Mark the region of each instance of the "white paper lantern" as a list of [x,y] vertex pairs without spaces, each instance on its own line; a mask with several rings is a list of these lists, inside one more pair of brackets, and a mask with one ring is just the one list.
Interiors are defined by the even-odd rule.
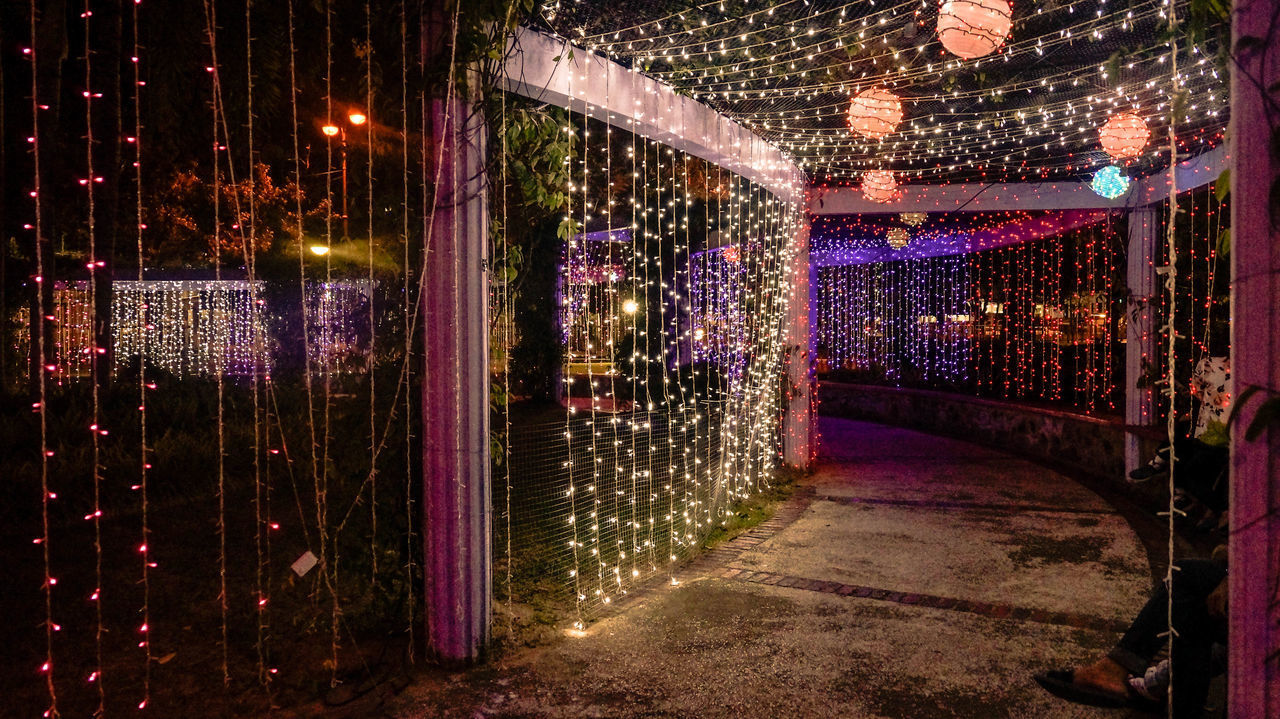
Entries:
[[1150,136],[1150,132],[1142,118],[1131,113],[1118,113],[1111,116],[1099,131],[1100,142],[1103,148],[1112,158],[1119,159],[1138,157],[1145,147]]
[[849,112],[849,124],[852,131],[865,137],[873,139],[882,139],[894,131],[903,118],[902,104],[898,97],[884,88],[871,88],[855,96],[851,102]]
[[1008,36],[1012,25],[1012,11],[1007,0],[946,0],[942,5],[939,15],[937,29],[939,39],[944,47],[953,54],[965,60],[986,56],[1000,47]]
[[898,196],[897,183],[892,172],[885,170],[870,170],[863,173],[861,187],[864,195],[867,199],[879,203],[889,202]]

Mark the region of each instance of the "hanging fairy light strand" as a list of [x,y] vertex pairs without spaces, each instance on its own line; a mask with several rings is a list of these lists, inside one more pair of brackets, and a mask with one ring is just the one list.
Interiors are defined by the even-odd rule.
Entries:
[[88,315],[91,319],[88,351],[92,409],[90,429],[91,437],[92,510],[85,518],[92,521],[93,533],[95,587],[89,598],[94,608],[95,624],[95,669],[86,680],[95,685],[98,703],[97,715],[105,714],[106,698],[103,671],[103,636],[105,631],[102,609],[103,551],[101,527],[101,437],[108,433],[101,425],[100,373],[104,348],[99,347],[100,342],[97,321],[99,270],[106,265],[98,260],[95,214],[95,186],[101,179],[95,175],[94,156],[94,124],[93,101],[102,95],[93,91],[91,40],[93,36],[91,23],[92,13],[89,0],[85,0],[81,16],[84,27],[84,88],[82,92],[85,102],[85,148],[86,177],[79,181],[85,187],[87,196],[88,280]]
[[39,416],[40,446],[39,450],[41,534],[33,542],[40,545],[42,565],[42,593],[44,616],[44,660],[38,669],[44,680],[48,704],[43,717],[58,717],[58,700],[54,678],[53,636],[56,626],[53,613],[53,589],[57,582],[52,573],[49,526],[50,503],[56,496],[50,489],[49,459],[53,453],[49,450],[47,400],[48,348],[46,344],[46,314],[45,257],[41,193],[40,118],[41,102],[37,27],[39,15],[36,0],[31,0],[29,7],[30,34],[29,47],[22,49],[30,64],[31,135],[29,139],[32,159],[32,188],[28,193],[32,201],[33,217],[29,227],[33,232],[33,255],[35,259],[35,296],[36,316],[31,319],[35,328],[36,376],[38,384],[38,400],[33,409]]
[[[141,621],[148,634],[140,644],[143,654],[143,676],[142,697],[137,707],[144,710],[151,702],[152,658],[151,586],[152,552],[148,486],[150,463],[147,428],[148,384],[146,369],[148,352],[147,331],[149,308],[146,297],[141,295],[135,324],[139,345],[138,379],[139,453],[139,480],[135,488],[139,493],[141,534],[139,548],[142,592]],[[134,121],[132,141],[134,152],[135,231],[137,255],[137,282],[141,285],[144,280],[145,259],[143,239],[145,226],[144,220],[142,154],[142,86],[140,59],[139,0],[134,1],[131,8],[132,50],[131,54]]]

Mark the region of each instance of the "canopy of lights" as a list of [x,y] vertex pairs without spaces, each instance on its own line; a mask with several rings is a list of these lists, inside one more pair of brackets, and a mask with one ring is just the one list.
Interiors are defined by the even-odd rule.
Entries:
[[[1174,104],[1174,72],[1190,98],[1177,127],[1179,151],[1194,155],[1219,143],[1227,121],[1226,76],[1215,64],[1213,41],[1181,48],[1174,64],[1168,35],[1170,0],[1051,0],[1036,3],[999,0],[857,0],[712,1],[677,10],[670,4],[650,0],[624,4],[561,0],[542,6],[542,21],[572,42],[649,74],[734,118],[793,155],[814,183],[863,184],[869,196],[887,199],[898,182],[1082,180],[1115,163],[1121,167],[1101,176],[1101,193],[1115,192],[1119,174],[1138,176],[1168,165],[1168,143],[1164,142]],[[1185,18],[1188,2],[1175,2],[1172,9]]]

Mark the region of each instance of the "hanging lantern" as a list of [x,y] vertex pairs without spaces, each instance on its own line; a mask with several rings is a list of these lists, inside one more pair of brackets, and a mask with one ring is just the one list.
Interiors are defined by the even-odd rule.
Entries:
[[1129,178],[1123,174],[1119,168],[1113,165],[1102,168],[1096,173],[1091,183],[1091,188],[1099,195],[1107,199],[1116,199],[1127,192],[1130,182]]
[[1112,157],[1116,159],[1130,158],[1138,156],[1146,146],[1150,133],[1143,119],[1131,113],[1119,113],[1111,116],[1099,131],[1100,142],[1104,150]]
[[954,55],[967,60],[988,55],[1002,45],[1010,32],[1012,21],[1012,11],[1007,0],[946,0],[942,4],[938,19],[937,32],[942,45]]
[[722,252],[722,257],[725,262],[731,264],[739,264],[741,257],[739,246],[731,245],[724,248]]
[[896,198],[898,194],[896,180],[891,171],[883,170],[870,170],[863,173],[861,186],[864,196],[873,202],[882,203],[888,202]]
[[927,218],[927,214],[923,212],[907,212],[905,213],[901,213],[900,218],[904,224],[912,227],[916,227],[922,224]]
[[909,234],[906,229],[898,227],[889,229],[886,239],[888,245],[895,250],[899,250],[905,248],[909,242]]
[[883,88],[872,88],[858,94],[851,102],[849,112],[849,123],[852,131],[865,137],[873,139],[882,139],[894,131],[903,118],[903,111],[900,99],[894,94]]

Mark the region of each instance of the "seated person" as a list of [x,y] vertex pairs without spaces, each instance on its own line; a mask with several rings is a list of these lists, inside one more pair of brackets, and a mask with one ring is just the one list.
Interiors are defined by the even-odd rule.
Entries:
[[[1225,477],[1228,459],[1225,422],[1233,399],[1229,357],[1206,357],[1197,364],[1190,381],[1191,391],[1200,404],[1196,425],[1190,437],[1175,441],[1173,448],[1178,470],[1174,478],[1176,487],[1194,498],[1216,515],[1222,515],[1227,510],[1227,483]],[[1131,482],[1140,483],[1168,473],[1169,466],[1169,446],[1166,442],[1149,463],[1132,471],[1129,476]]]
[[[1187,559],[1176,563],[1172,584],[1172,623],[1176,633],[1170,647],[1173,693],[1173,719],[1193,719],[1202,713],[1214,667],[1212,644],[1226,642],[1226,567],[1224,556],[1216,559]],[[1039,684],[1054,695],[1077,703],[1109,707],[1132,706],[1156,708],[1155,695],[1145,681],[1148,668],[1168,639],[1168,593],[1162,581],[1139,612],[1121,639],[1107,655],[1080,669],[1048,672],[1034,677]]]

